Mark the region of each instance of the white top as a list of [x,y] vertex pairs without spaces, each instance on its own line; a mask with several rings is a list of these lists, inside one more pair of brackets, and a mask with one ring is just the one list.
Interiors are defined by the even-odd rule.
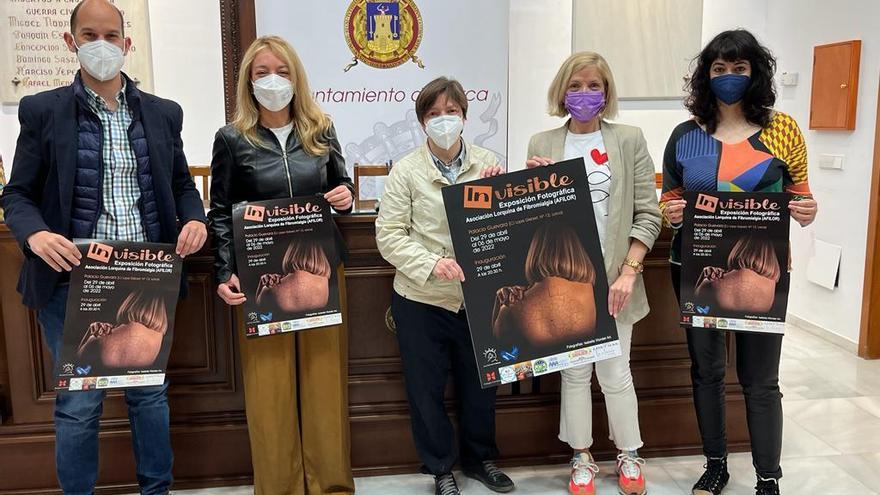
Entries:
[[285,149],[288,138],[292,131],[293,127],[293,122],[291,122],[286,125],[282,127],[278,128],[269,128],[276,136],[282,148]]
[[604,243],[606,235],[611,183],[611,172],[608,162],[608,157],[602,136],[601,131],[584,134],[575,134],[568,130],[566,137],[564,149],[564,159],[568,160],[583,157],[590,186],[599,239],[604,253]]

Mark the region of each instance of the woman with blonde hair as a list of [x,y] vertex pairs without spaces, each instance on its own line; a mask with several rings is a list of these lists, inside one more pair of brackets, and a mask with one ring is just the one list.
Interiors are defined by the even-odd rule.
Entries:
[[583,158],[588,173],[595,217],[609,284],[608,311],[616,320],[623,355],[616,358],[562,371],[560,438],[573,448],[569,489],[571,494],[590,495],[595,493],[594,479],[599,470],[589,451],[593,441],[592,432],[591,377],[594,366],[604,395],[611,435],[619,451],[617,466],[619,493],[626,495],[643,495],[646,491],[641,459],[636,451],[643,445],[638,422],[638,404],[629,364],[633,325],[647,315],[649,311],[642,275],[644,258],[660,232],[661,216],[658,208],[653,163],[648,153],[646,141],[639,128],[608,122],[617,112],[617,94],[612,73],[604,58],[592,51],[572,54],[561,66],[548,91],[549,113],[559,117],[570,117],[562,127],[534,135],[529,143],[527,167],[551,165],[555,161]]
[[[294,49],[280,37],[270,36],[258,38],[243,56],[237,87],[237,104],[234,122],[217,132],[213,148],[210,218],[219,296],[230,306],[245,303],[236,272],[231,212],[233,204],[243,201],[257,201],[322,193],[337,213],[351,212],[353,188],[332,123],[313,100],[304,69]],[[354,486],[350,464],[350,433],[348,427],[347,368],[347,325],[246,340],[239,330],[242,367],[256,494],[282,495],[354,493]],[[344,273],[340,267],[338,274],[341,294],[340,305],[345,312]]]

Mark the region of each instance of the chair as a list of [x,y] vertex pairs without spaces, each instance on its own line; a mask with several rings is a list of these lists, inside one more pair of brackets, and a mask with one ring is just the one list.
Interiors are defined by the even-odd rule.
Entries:
[[378,165],[363,165],[355,163],[354,168],[354,195],[355,211],[374,211],[379,198],[362,199],[360,192],[360,181],[361,177],[380,177],[389,175],[391,165],[389,161],[389,163]]
[[198,177],[201,178],[202,194],[203,204],[206,209],[210,208],[210,191],[209,187],[210,173],[210,166],[199,165],[189,166],[190,173],[194,180]]

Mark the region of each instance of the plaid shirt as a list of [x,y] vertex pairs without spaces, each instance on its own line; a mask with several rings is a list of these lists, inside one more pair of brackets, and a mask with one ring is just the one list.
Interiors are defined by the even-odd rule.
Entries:
[[93,235],[97,239],[103,239],[142,242],[147,241],[138,204],[141,194],[137,176],[137,160],[129,139],[128,130],[132,122],[132,116],[125,97],[125,81],[116,97],[118,104],[116,111],[111,111],[103,98],[85,85],[90,110],[101,120],[102,130],[103,181],[101,210]]

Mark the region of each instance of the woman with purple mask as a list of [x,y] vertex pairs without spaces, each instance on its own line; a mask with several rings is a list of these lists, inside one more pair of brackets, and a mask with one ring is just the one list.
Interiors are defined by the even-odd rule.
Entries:
[[[596,373],[604,395],[611,436],[619,451],[617,467],[619,493],[626,495],[643,495],[646,491],[645,478],[642,472],[644,461],[636,451],[643,446],[638,421],[638,404],[629,364],[633,325],[647,315],[649,311],[642,275],[644,258],[660,232],[661,218],[657,199],[654,165],[648,153],[646,142],[640,128],[608,122],[617,113],[617,96],[613,77],[606,60],[595,52],[574,53],[563,63],[548,91],[549,114],[560,117],[571,116],[562,127],[534,135],[529,143],[527,167],[551,165],[555,161],[583,158],[589,179],[598,233],[609,284],[608,312],[615,318],[622,350],[621,357],[595,363]],[[595,493],[594,479],[599,470],[589,451],[593,441],[590,385],[594,364],[562,371],[560,438],[573,448],[569,492],[575,495],[591,495]]]

